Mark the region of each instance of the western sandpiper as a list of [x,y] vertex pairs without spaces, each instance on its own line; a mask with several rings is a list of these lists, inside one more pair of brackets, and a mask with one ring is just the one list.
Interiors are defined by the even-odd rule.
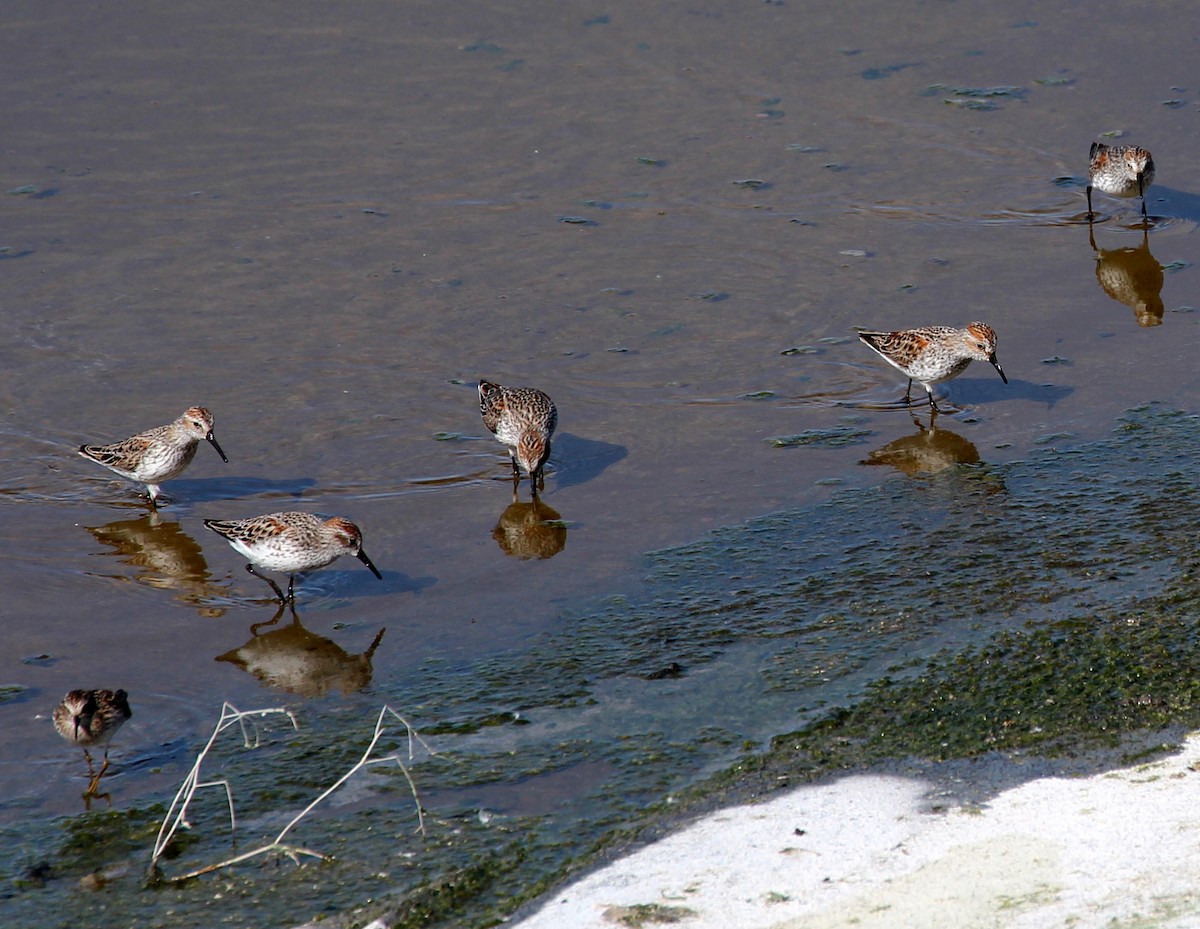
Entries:
[[[109,766],[108,743],[124,723],[132,715],[125,690],[91,690],[78,689],[68,692],[52,713],[55,729],[62,737],[82,748],[87,759],[90,782],[85,797],[95,796],[99,781]],[[104,746],[104,760],[99,772],[94,772],[92,759],[89,748]]]
[[1111,195],[1123,198],[1141,197],[1143,220],[1149,219],[1144,196],[1154,180],[1155,166],[1150,151],[1134,146],[1111,146],[1093,141],[1090,150],[1089,181],[1087,188],[1088,220],[1093,218],[1091,195],[1093,187]]
[[171,424],[154,428],[109,445],[84,445],[79,448],[79,454],[104,466],[122,477],[146,484],[152,505],[156,504],[162,482],[179,476],[193,460],[199,441],[207,440],[227,464],[228,459],[213,435],[214,420],[210,411],[202,407],[191,407]]
[[543,469],[551,450],[551,440],[557,424],[557,410],[551,398],[542,391],[529,387],[507,388],[482,379],[478,386],[480,411],[486,427],[508,448],[512,463],[514,488],[520,483],[521,467],[529,474],[533,493],[544,487]]
[[992,328],[981,322],[973,322],[961,329],[942,326],[930,326],[890,332],[862,331],[857,334],[862,341],[910,379],[904,400],[911,405],[911,384],[915,379],[926,389],[931,409],[938,411],[931,385],[949,380],[961,374],[972,360],[986,361],[995,368],[1005,384],[1007,378],[996,356],[997,335]]
[[[282,603],[294,601],[293,587],[295,574],[313,570],[326,566],[344,554],[353,554],[382,581],[382,576],[362,549],[362,533],[354,523],[344,518],[336,517],[325,520],[304,512],[279,512],[246,519],[234,520],[204,520],[205,526],[225,538],[234,549],[249,559],[248,572],[269,583]],[[255,564],[264,569],[289,574],[289,583],[286,598],[276,582],[255,570]]]

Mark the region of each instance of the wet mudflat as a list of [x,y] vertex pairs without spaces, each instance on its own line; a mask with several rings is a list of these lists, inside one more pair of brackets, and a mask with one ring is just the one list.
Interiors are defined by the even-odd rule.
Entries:
[[[1086,22],[967,3],[817,12],[792,5],[555,7],[414,4],[354,8],[182,5],[136,12],[69,5],[14,14],[0,35],[8,73],[0,355],[3,638],[3,822],[12,911],[32,925],[46,908],[184,925],[255,915],[281,927],[387,898],[394,913],[416,886],[466,873],[457,924],[501,911],[653,805],[890,679],[1010,635],[1156,597],[1185,571],[1184,533],[1151,530],[1188,514],[1187,457],[1145,454],[1122,442],[1130,416],[1150,417],[1160,447],[1188,449],[1197,394],[1193,129],[1200,104],[1170,5],[1133,19],[1117,4],[1096,6]],[[256,754],[223,745],[244,829],[270,832],[354,763],[383,703],[410,719],[440,754],[411,768],[430,818],[420,838],[405,783],[375,770],[305,825],[304,843],[338,856],[335,866],[249,865],[178,892],[139,887],[159,818],[227,700],[242,708],[288,706],[301,728],[267,726]],[[383,582],[346,558],[299,584],[298,618],[276,615],[268,590],[201,521],[283,509],[341,514],[358,522]],[[979,320],[996,328],[1009,385],[978,364],[945,389],[955,413],[936,420],[890,407],[904,383],[855,340],[852,329]],[[158,514],[73,449],[167,422],[195,403],[212,408],[228,466],[203,447]],[[514,508],[503,449],[483,431],[473,389],[479,377],[540,387],[556,398],[561,427],[539,509],[525,484]],[[71,687],[125,687],[135,713],[113,745],[112,806],[83,814],[84,760],[49,725],[53,705]],[[1097,196],[1101,222],[1088,229],[1081,187],[1088,142],[1109,132],[1152,149],[1159,164],[1147,235],[1134,203]],[[200,863],[229,853],[222,802],[207,797],[184,857]],[[79,889],[79,876],[114,863],[125,870],[101,891]],[[1153,698],[1169,710],[1139,726],[1188,722],[1168,686]],[[263,917],[262,886],[286,884]],[[17,880],[44,860],[58,877]]]

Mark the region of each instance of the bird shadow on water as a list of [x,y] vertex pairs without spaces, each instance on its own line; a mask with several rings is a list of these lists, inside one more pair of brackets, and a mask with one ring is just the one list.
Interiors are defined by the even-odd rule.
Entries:
[[1008,401],[1027,400],[1046,404],[1049,409],[1074,392],[1074,388],[1068,386],[1035,382],[1018,378],[1010,378],[1007,386],[989,378],[976,378],[962,377],[955,380],[954,390],[949,400],[971,407]]
[[[362,571],[323,568],[307,573],[298,573],[295,577],[295,601],[312,605],[320,600],[374,597],[404,593],[418,594],[439,581],[433,576],[412,577],[401,571],[381,570],[382,582],[377,581]],[[233,585],[229,595],[220,599],[221,605],[255,606],[267,603],[280,606],[278,598],[273,596],[268,585],[252,576],[244,572],[232,571]]]
[[1151,228],[1165,221],[1180,220],[1200,225],[1200,195],[1156,184],[1150,188],[1147,204]]
[[[935,398],[943,415],[955,415],[975,412],[979,407],[1014,400],[1027,400],[1046,404],[1050,409],[1075,390],[1070,386],[1039,383],[1011,377],[1006,385],[989,378],[958,377],[951,391],[938,394]],[[832,405],[842,408],[884,412],[928,413],[930,407],[924,395],[914,396],[911,403],[905,401],[903,397],[889,395],[889,399],[839,399]]]
[[283,480],[272,480],[250,477],[220,477],[209,479],[196,479],[182,478],[173,480],[165,487],[165,493],[173,503],[185,506],[199,503],[222,502],[240,499],[260,498],[269,499],[277,498],[293,500],[302,498],[306,490],[316,486],[313,478],[295,478]]
[[[1069,203],[1058,202],[1031,210],[1009,212],[1037,225],[1071,226],[1096,223],[1132,230],[1164,229],[1185,224],[1200,225],[1200,195],[1154,183],[1150,189],[1146,204],[1149,215],[1147,221],[1143,221],[1136,199],[1122,200],[1097,191],[1093,196],[1094,217],[1089,221],[1086,202],[1078,202],[1073,194]],[[1087,185],[1087,177],[1065,176],[1054,179],[1054,186],[1078,191],[1081,200]]]
[[598,440],[589,439],[568,433],[556,435],[552,444],[552,456],[556,463],[555,477],[557,486],[561,488],[582,484],[595,479],[609,467],[627,457],[628,451],[625,446]]

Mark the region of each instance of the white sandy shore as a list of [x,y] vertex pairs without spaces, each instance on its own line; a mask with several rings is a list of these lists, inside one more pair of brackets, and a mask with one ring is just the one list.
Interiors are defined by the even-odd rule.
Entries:
[[521,929],[610,929],[639,923],[621,920],[645,914],[647,929],[663,924],[641,907],[674,908],[683,929],[940,929],[1082,927],[1200,927],[1200,775],[1190,769],[1200,761],[1200,735],[1191,736],[1180,753],[1158,762],[1087,778],[1035,780],[1000,794],[981,808],[955,808],[941,814],[920,811],[929,783],[896,777],[856,776],[826,785],[796,789],[762,803],[718,812],[555,893],[540,911],[516,924]]

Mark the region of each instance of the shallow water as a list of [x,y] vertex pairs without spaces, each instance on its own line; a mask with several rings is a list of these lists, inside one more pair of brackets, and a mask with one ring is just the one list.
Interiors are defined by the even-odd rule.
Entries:
[[[113,810],[167,802],[227,699],[243,708],[288,704],[316,739],[369,727],[384,701],[435,735],[441,750],[507,760],[513,733],[558,727],[590,751],[521,758],[522,768],[422,768],[420,786],[431,810],[492,808],[506,815],[594,811],[590,837],[820,710],[849,700],[894,661],[979,643],[1017,621],[990,610],[952,635],[849,624],[784,641],[728,604],[684,657],[653,633],[680,605],[627,626],[671,581],[645,552],[710,543],[709,531],[746,523],[770,553],[781,539],[768,514],[811,512],[837,488],[867,488],[972,462],[978,474],[1038,451],[1104,437],[1127,408],[1154,399],[1185,411],[1196,407],[1194,279],[1200,202],[1188,183],[1196,107],[1180,3],[1136,12],[1105,2],[1081,19],[971,2],[813,11],[794,5],[611,4],[604,7],[414,3],[336,10],[317,6],[178,4],[143,11],[70,4],[14,12],[0,36],[8,78],[0,353],[3,681],[26,689],[1,703],[2,824],[22,837],[14,869],[44,858],[81,804],[83,761],[54,735],[48,713],[70,687],[126,687],[135,713],[114,744]],[[347,559],[300,584],[300,626],[253,627],[274,617],[267,590],[200,520],[289,508],[338,513],[358,521],[383,582]],[[905,385],[856,341],[851,330],[978,319],[997,328],[1008,385],[978,365],[942,390],[958,413],[918,424],[893,404]],[[72,454],[74,447],[165,423],[197,402],[212,408],[228,466],[203,447],[185,476],[165,486],[175,503],[151,518],[131,488]],[[483,432],[472,386],[480,376],[542,387],[556,399],[561,419],[540,523],[513,509],[504,451]],[[1155,151],[1154,225],[1144,236],[1134,202],[1097,197],[1102,219],[1088,235],[1081,177],[1089,140],[1112,130]],[[958,545],[956,507],[992,515],[987,478],[951,477],[913,502],[914,557],[937,571]],[[800,539],[761,565],[754,587],[789,596],[796,577],[820,576],[823,555]],[[354,881],[282,902],[272,924],[289,925],[409,883],[358,894]],[[972,543],[1007,574],[1023,551],[1000,528]],[[1112,595],[1088,582],[1037,616],[1152,589],[1144,584]],[[859,582],[904,599],[896,565],[881,562]],[[1091,477],[1087,492],[1103,499],[1136,463]],[[354,754],[339,751],[298,780],[311,788]],[[77,894],[70,880],[27,894],[29,906]],[[794,690],[814,656],[840,673]],[[843,518],[868,527],[880,516],[840,498]],[[631,733],[645,735],[630,775],[620,750]],[[496,840],[482,827],[463,847],[487,850]],[[573,678],[556,669],[560,652],[577,662]],[[597,711],[560,717],[572,699]],[[551,840],[535,853],[553,871]],[[798,448],[764,441],[804,435]],[[775,666],[767,692],[756,669]]]

